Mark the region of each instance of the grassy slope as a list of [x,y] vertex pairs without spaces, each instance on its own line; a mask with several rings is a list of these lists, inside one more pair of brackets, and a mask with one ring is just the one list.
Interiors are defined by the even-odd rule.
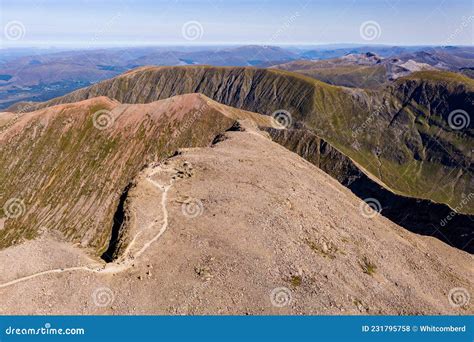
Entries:
[[[421,150],[423,160],[413,160],[408,163],[399,164],[389,160],[384,160],[383,167],[386,175],[385,180],[394,187],[397,181],[404,183],[412,192],[407,194],[429,198],[435,201],[449,204],[460,212],[474,213],[474,203],[462,204],[463,200],[472,192],[472,156],[473,136],[472,121],[470,126],[461,130],[453,130],[448,123],[448,115],[452,110],[464,109],[470,116],[473,112],[474,86],[474,80],[456,73],[437,71],[421,71],[395,81],[392,94],[405,104],[399,112],[408,119],[407,126],[419,135],[423,135],[427,140]],[[455,165],[447,166],[439,159],[447,159]],[[427,153],[427,148],[431,149],[431,153]],[[405,136],[409,136],[408,132],[404,132]],[[409,100],[405,97],[409,93]],[[407,153],[414,152],[407,149]]]
[[296,72],[300,72],[320,80],[331,84],[351,87],[370,88],[376,88],[385,83],[386,83],[386,72],[383,66],[372,67],[368,66],[352,66],[348,67],[338,67],[331,69],[318,69],[306,71],[302,71],[296,70]]
[[[117,119],[111,129],[99,130],[93,126],[93,113],[103,109],[116,111],[124,107],[106,98],[98,98],[70,105],[53,107],[26,115],[8,130],[0,134],[0,194],[0,209],[10,198],[22,199],[26,210],[19,218],[6,220],[4,229],[0,230],[0,249],[36,236],[41,229],[58,230],[69,241],[76,241],[92,248],[100,256],[109,240],[113,217],[121,193],[145,164],[166,157],[180,147],[207,146],[217,134],[231,127],[235,120],[221,114],[218,104],[204,107],[189,111],[180,120],[179,103],[176,118],[173,110],[158,118],[154,117],[153,107],[138,114],[133,107],[127,110],[139,119],[129,122],[125,116]],[[0,210],[0,218],[6,218],[6,211]],[[180,128],[180,135],[171,135]],[[238,116],[232,108],[233,115]]]
[[[447,124],[447,114],[461,104],[467,112],[472,112],[472,80],[461,75],[445,72],[419,72],[397,81],[393,86],[379,90],[352,89],[329,85],[306,76],[282,70],[227,67],[190,66],[186,67],[143,67],[115,78],[72,93],[49,103],[71,102],[100,95],[105,95],[126,103],[145,103],[183,93],[200,92],[219,102],[235,107],[269,115],[275,110],[284,109],[292,113],[294,120],[301,120],[316,133],[352,158],[395,191],[411,196],[431,199],[456,207],[471,190],[469,168],[466,164],[471,152],[465,149],[471,145],[472,137],[450,129]],[[474,204],[470,203],[461,211],[474,213]]]
[[[358,65],[324,65],[321,60],[316,67],[313,62],[302,61],[298,61],[282,65],[281,68],[285,70],[305,75],[330,84],[349,87],[366,88],[374,89],[379,87],[387,82],[386,68],[381,65],[374,66]],[[285,69],[286,66],[290,69]]]

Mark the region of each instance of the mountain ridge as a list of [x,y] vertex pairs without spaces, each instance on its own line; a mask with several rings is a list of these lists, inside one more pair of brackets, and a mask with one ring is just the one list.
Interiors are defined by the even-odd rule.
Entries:
[[[400,78],[395,84],[378,90],[364,90],[332,86],[305,76],[285,71],[277,71],[268,69],[200,66],[182,67],[142,67],[110,80],[99,83],[45,103],[30,105],[34,108],[64,102],[72,102],[90,97],[105,95],[125,103],[147,102],[183,93],[200,92],[221,103],[263,114],[269,115],[278,110],[284,110],[290,113],[294,121],[302,121],[319,136],[325,139],[372,173],[391,188],[412,197],[426,198],[455,207],[462,201],[462,195],[470,192],[471,153],[467,148],[472,137],[472,124],[462,130],[455,130],[448,125],[449,113],[461,109],[468,113],[473,110],[473,81],[463,76],[442,71],[423,72]],[[470,204],[462,209],[468,213],[474,213],[474,205]],[[433,184],[447,184],[433,192]],[[440,94],[442,101],[437,101],[434,94]],[[445,182],[451,173],[456,176]]]
[[[253,120],[258,123],[269,125],[272,119],[219,104],[199,94],[188,94],[148,104],[123,104],[105,97],[94,98],[80,102],[55,106],[22,115],[13,119],[13,124],[0,132],[0,156],[1,162],[0,175],[2,210],[0,237],[0,249],[35,237],[42,228],[59,230],[69,241],[78,241],[86,247],[91,247],[98,253],[102,253],[110,234],[112,220],[122,194],[133,181],[134,176],[149,162],[171,155],[179,148],[195,146],[207,146],[222,132],[233,127],[237,118]],[[11,210],[21,209],[21,217],[13,220]]]
[[417,71],[424,70],[437,70],[429,64],[424,63],[420,63],[410,59],[404,61],[397,58],[383,58],[373,53],[368,52],[361,54],[349,54],[336,58],[321,60],[300,60],[292,61],[282,64],[271,66],[273,68],[295,72],[317,79],[330,84],[358,88],[363,88],[376,89],[389,84],[389,82]]

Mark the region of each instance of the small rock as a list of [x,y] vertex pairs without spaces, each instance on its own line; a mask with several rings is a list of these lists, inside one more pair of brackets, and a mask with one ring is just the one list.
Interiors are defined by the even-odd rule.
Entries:
[[327,251],[329,250],[327,245],[326,242],[323,242],[322,247],[323,252],[325,253],[329,252]]

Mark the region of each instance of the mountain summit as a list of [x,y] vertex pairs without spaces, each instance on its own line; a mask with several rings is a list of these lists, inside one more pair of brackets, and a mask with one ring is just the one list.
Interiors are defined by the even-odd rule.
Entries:
[[337,181],[306,160],[273,141],[260,127],[282,129],[272,118],[218,104],[202,95],[188,94],[145,104],[123,104],[105,97],[92,98],[75,103],[56,105],[17,117],[7,116],[0,137],[2,144],[2,176],[10,179],[2,193],[17,200],[15,211],[11,205],[0,234],[0,291],[3,314],[369,314],[464,314],[467,308],[452,306],[453,289],[461,287],[472,292],[472,280],[468,277],[472,256],[430,237],[418,236],[396,225],[373,210]]

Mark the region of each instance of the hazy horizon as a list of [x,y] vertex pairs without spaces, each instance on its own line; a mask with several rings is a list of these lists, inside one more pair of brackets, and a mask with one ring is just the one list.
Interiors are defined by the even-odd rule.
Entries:
[[311,46],[339,44],[409,46],[472,45],[474,33],[474,4],[468,0],[449,2],[441,0],[408,1],[343,0],[265,1],[257,2],[247,1],[190,1],[162,0],[158,1],[140,0],[101,1],[17,0],[2,0],[0,18],[2,25],[2,47],[62,47],[83,48],[163,46],[268,45],[277,46]]
[[255,46],[262,46],[276,48],[282,48],[307,49],[311,48],[320,49],[331,48],[372,47],[377,48],[388,47],[412,48],[433,47],[474,47],[470,44],[452,44],[448,45],[434,44],[365,44],[344,43],[322,44],[289,44],[267,45],[263,43],[235,43],[193,44],[164,44],[155,43],[153,44],[147,44],[143,44],[127,45],[120,44],[116,45],[98,45],[90,46],[78,44],[79,45],[67,44],[63,45],[59,44],[53,45],[36,45],[14,46],[0,46],[0,49],[9,50],[25,50],[30,49],[53,50],[55,49],[67,51],[74,50],[89,50],[133,48],[191,48],[194,50],[204,48],[231,48]]

